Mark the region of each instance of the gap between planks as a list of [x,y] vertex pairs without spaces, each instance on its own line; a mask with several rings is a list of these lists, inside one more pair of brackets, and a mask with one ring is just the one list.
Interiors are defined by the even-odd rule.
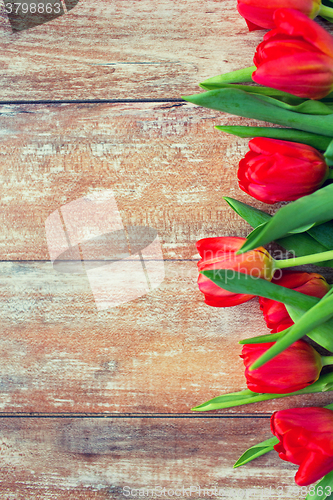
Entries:
[[43,104],[103,104],[108,103],[112,104],[135,103],[178,103],[184,105],[188,103],[182,99],[173,98],[163,99],[152,99],[146,98],[148,99],[90,99],[82,100],[78,99],[70,100],[21,100],[11,101],[13,100],[5,101],[0,101],[0,105],[8,105]]
[[270,414],[258,414],[254,413],[250,414],[224,414],[202,415],[161,413],[151,414],[129,413],[112,413],[108,414],[100,413],[29,413],[19,412],[21,413],[0,412],[0,418],[80,418],[86,418],[111,419],[118,418],[122,419],[126,418],[133,419],[140,419],[144,418],[149,419],[221,419],[270,419]]

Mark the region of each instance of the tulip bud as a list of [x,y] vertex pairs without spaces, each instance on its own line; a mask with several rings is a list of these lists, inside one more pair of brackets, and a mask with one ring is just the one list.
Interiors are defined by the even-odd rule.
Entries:
[[[274,272],[273,267],[273,259],[264,247],[260,247],[243,255],[236,255],[236,253],[247,239],[236,237],[218,237],[203,239],[197,242],[197,249],[202,258],[198,263],[198,267],[199,271],[213,270],[228,269],[233,270],[238,273],[250,274],[253,277],[266,279],[270,281]],[[198,283],[200,291],[205,294],[205,303],[211,306],[220,307],[225,307],[237,305],[246,302],[255,296],[253,295],[232,293],[222,289],[205,276],[199,273]]]
[[321,0],[269,0],[271,1],[263,0],[238,0],[237,8],[242,17],[244,17],[249,26],[250,30],[264,28],[271,29],[275,28],[275,25],[273,17],[275,10],[282,8],[289,8],[297,10],[301,12],[309,18],[314,19],[318,14],[320,10]]
[[[273,278],[272,283],[300,292],[313,297],[322,298],[330,289],[330,287],[322,275],[315,273],[284,271],[282,275],[279,279]],[[259,297],[260,308],[263,312],[267,327],[271,329],[272,333],[276,333],[288,328],[294,324],[288,313],[284,304],[280,302],[262,297]]]
[[325,408],[308,407],[306,408],[295,408],[274,412],[271,418],[271,432],[281,441],[273,448],[278,452],[281,459],[300,466],[296,474],[295,481],[300,486],[307,486],[317,481],[333,470],[333,411]]
[[319,377],[322,366],[321,357],[314,348],[301,339],[290,346],[281,353],[261,367],[254,370],[249,370],[250,366],[265,352],[275,343],[251,344],[244,345],[241,356],[245,366],[245,374],[248,389],[257,393],[263,393],[284,394],[294,392],[302,389],[314,383]]
[[263,41],[257,48],[254,58],[254,63],[257,69],[252,75],[253,80],[257,83],[296,95],[303,98],[320,99],[329,94],[333,89],[333,37],[316,23],[300,12],[292,9],[277,9],[274,14],[275,29],[269,32],[264,36]]
[[281,201],[291,201],[314,192],[325,182],[329,175],[329,169],[322,154],[312,147],[307,145],[287,141],[258,137],[248,142],[250,150],[239,163],[238,178],[240,188],[248,194],[261,201],[271,204]]

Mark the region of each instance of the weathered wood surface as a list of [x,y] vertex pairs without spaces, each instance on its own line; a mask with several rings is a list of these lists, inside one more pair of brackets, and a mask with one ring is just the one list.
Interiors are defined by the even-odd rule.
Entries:
[[[124,226],[138,225],[150,226],[156,229],[162,244],[163,258],[190,259],[196,254],[195,242],[202,237],[221,235],[234,235],[245,236],[250,228],[223,201],[222,196],[227,195],[252,203],[253,199],[242,192],[237,185],[238,162],[248,149],[246,140],[226,135],[214,129],[215,125],[226,123],[240,123],[241,119],[228,117],[221,113],[200,108],[190,104],[135,103],[135,104],[38,105],[0,106],[1,148],[2,167],[0,175],[3,192],[1,203],[3,211],[0,260],[50,260],[45,231],[45,222],[48,216],[60,207],[77,199],[110,188],[113,192]],[[266,205],[255,202],[255,206],[273,209]],[[253,123],[249,119],[241,123]]]
[[169,0],[161,0],[157,3],[150,0],[135,1],[131,0],[82,0],[67,14],[40,26],[13,34],[3,4],[0,28],[1,63],[0,101],[74,99],[159,99],[176,98],[197,91],[199,82],[213,75],[252,65],[253,52],[263,33],[249,34],[245,23],[236,12],[234,0],[205,0],[199,3],[195,0],[176,2]]
[[211,419],[169,418],[118,418],[56,419],[2,418],[0,422],[1,469],[0,474],[0,498],[20,500],[97,500],[135,498],[191,498],[195,500],[209,497],[223,500],[238,499],[272,499],[297,500],[305,497],[304,492],[296,486],[293,478],[298,467],[280,460],[274,451],[243,467],[233,470],[232,465],[247,447],[270,437],[269,418],[215,418]]
[[[39,412],[117,412],[190,413],[191,407],[221,394],[246,388],[238,340],[267,332],[257,299],[235,308],[211,308],[205,305],[196,284],[196,262],[172,262],[165,261],[165,281],[150,293],[125,304],[98,311],[86,276],[57,273],[50,263],[2,263],[0,267],[1,311],[1,378],[0,411]],[[328,392],[324,395],[301,396],[225,410],[230,413],[268,412],[289,406],[330,403],[332,396]]]
[[[245,388],[238,339],[267,332],[256,299],[237,308],[219,309],[206,307],[196,285],[196,241],[202,237],[233,234],[244,237],[250,228],[224,204],[221,195],[228,195],[264,208],[238,190],[236,176],[238,161],[247,150],[246,140],[231,138],[213,129],[218,124],[254,123],[182,103],[164,102],[199,90],[197,83],[216,74],[252,65],[253,52],[263,33],[249,33],[243,20],[237,14],[234,0],[213,1],[131,0],[81,0],[73,10],[58,19],[29,30],[13,34],[2,4],[0,22],[0,102],[9,104],[0,107],[2,237],[0,241],[0,347],[0,450],[1,456],[0,497],[9,500],[97,500],[126,498],[123,488],[215,488],[222,490],[218,498],[284,498],[289,500],[303,498],[305,492],[294,486],[295,467],[278,459],[274,452],[236,471],[230,468],[246,447],[270,437],[268,416],[273,410],[300,405],[324,405],[331,401],[330,394],[290,398],[226,410],[226,419],[219,415],[186,417],[191,407],[219,394]],[[44,222],[65,204],[112,189],[124,227],[149,226],[157,230],[164,260],[165,277],[160,286],[137,299],[99,311],[86,274],[58,273],[51,265]],[[60,104],[72,100],[117,100],[114,104]],[[14,101],[59,100],[59,105],[17,105]],[[91,258],[110,258],[101,244]],[[113,414],[112,418],[84,418],[82,413]],[[195,489],[189,496],[197,500],[207,495]],[[63,415],[59,418],[41,418],[42,414]],[[17,418],[30,412],[35,418]],[[163,498],[174,498],[178,493],[166,494]]]
[[[235,308],[217,309],[206,306],[196,284],[197,275],[195,242],[202,237],[221,235],[246,235],[249,228],[222,200],[222,194],[253,202],[237,186],[236,175],[238,159],[247,151],[247,141],[230,137],[214,130],[213,126],[227,119],[223,115],[186,104],[179,106],[151,103],[137,104],[2,106],[0,122],[3,130],[1,183],[4,189],[2,200],[3,213],[0,270],[1,292],[2,357],[1,370],[2,391],[0,397],[1,411],[66,412],[190,412],[191,407],[220,394],[245,388],[239,340],[267,331],[256,300]],[[46,239],[45,220],[57,209],[82,197],[112,189],[124,226],[150,226],[157,230],[164,261],[165,279],[161,285],[146,295],[121,305],[99,310],[86,274],[58,273],[52,266]],[[288,406],[289,402],[281,400],[250,407],[252,412],[261,412]],[[299,404],[331,401],[329,395],[292,399]],[[231,412],[249,412],[248,407],[231,410]]]

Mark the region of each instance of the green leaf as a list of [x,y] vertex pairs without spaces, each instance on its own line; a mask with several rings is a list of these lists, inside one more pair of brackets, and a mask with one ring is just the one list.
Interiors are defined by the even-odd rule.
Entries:
[[[212,90],[219,88],[227,88],[240,90],[250,94],[260,95],[266,102],[271,102],[277,106],[287,109],[295,110],[294,107],[302,105],[309,101],[305,99],[297,97],[294,95],[268,87],[260,86],[255,86],[232,84],[227,84],[223,83],[216,87],[211,86],[211,89],[201,84],[200,86],[208,90]],[[309,107],[310,114],[317,114],[311,111],[318,110],[318,114],[330,114],[330,102],[326,104],[318,101],[312,101],[316,103],[319,102],[319,106],[315,105]],[[279,101],[276,104],[275,101]]]
[[[309,335],[308,333],[308,337],[316,341],[320,345],[326,344],[327,340],[331,338],[333,330],[333,319],[330,319],[318,327],[313,329]],[[293,306],[286,304],[286,308],[292,320],[296,322],[304,315],[305,311],[304,309],[297,308]]]
[[333,218],[333,183],[321,189],[310,195],[301,198],[279,209],[276,213],[260,232],[253,237],[248,239],[243,246],[237,253],[240,254],[256,248],[286,235],[291,231],[306,225],[322,221],[323,222]]
[[255,228],[271,219],[271,215],[268,214],[258,209],[237,200],[229,197],[222,197],[234,211],[254,228]]
[[[328,243],[329,239],[326,229],[330,229],[331,234],[333,235],[333,222],[332,224],[332,233],[330,227],[325,225],[325,226],[325,230],[321,229],[323,225],[319,226],[317,231],[314,227],[311,231],[315,230],[313,237],[306,233],[301,233],[297,235],[290,235],[280,239],[276,240],[276,242],[288,251],[292,251],[298,256],[312,255],[313,254],[323,252],[328,249],[333,248],[333,238],[332,236],[332,246],[324,246],[321,241]],[[271,220],[272,216],[251,206],[230,197],[224,197],[224,199],[235,212],[241,217],[248,222],[251,226],[255,228],[267,221]],[[333,260],[318,263],[318,265],[329,267],[333,267]]]
[[[313,238],[307,233],[302,233],[295,235],[277,239],[276,242],[277,243],[287,250],[293,252],[298,256],[302,256],[311,255],[322,252],[327,251],[327,247],[323,246]],[[329,267],[333,267],[333,260],[322,262],[317,262],[316,266]]]
[[331,471],[331,472],[324,476],[316,485],[314,489],[314,491],[308,492],[310,493],[306,496],[306,500],[324,500],[328,498],[333,498],[333,471]]
[[302,143],[309,145],[317,149],[325,151],[331,142],[331,139],[325,136],[288,128],[262,127],[236,126],[215,126],[215,128],[223,132],[237,136],[242,138],[263,137]]
[[201,87],[205,88],[206,85],[213,85],[213,88],[220,88],[222,85],[223,87],[227,84],[247,82],[253,82],[252,78],[252,74],[256,69],[256,65],[251,67],[243,68],[242,69],[219,75],[208,79],[201,83],[200,84]]
[[326,158],[326,164],[327,162],[328,166],[332,166],[333,164],[333,140],[332,140],[326,150],[324,154],[325,160]]
[[333,114],[327,115],[304,114],[284,109],[271,102],[266,102],[262,96],[252,94],[238,89],[230,88],[224,88],[195,95],[183,97],[185,100],[204,107],[248,118],[252,118],[306,131],[313,133],[331,137],[333,136]]
[[[330,107],[330,104],[319,101],[311,100],[306,100],[303,102],[295,104],[292,100],[288,103],[289,102],[284,102],[278,99],[275,99],[267,95],[261,95],[261,99],[276,106],[295,112],[304,114],[317,115],[329,115],[333,113],[333,111]],[[241,89],[246,90],[247,89]]]
[[[249,369],[252,370],[256,369],[262,366],[279,354],[293,343],[309,333],[310,332],[313,339],[313,331],[328,320],[333,317],[333,296],[330,295],[321,299],[317,304],[303,314],[298,321],[295,322],[284,336],[277,340],[275,344],[271,347],[262,355],[257,359]],[[333,332],[330,333],[331,341],[333,341]],[[326,339],[324,339],[325,345],[326,343]]]
[[[318,298],[309,296],[281,286],[262,279],[258,279],[254,278],[249,275],[241,273],[236,273],[232,270],[221,269],[221,270],[202,271],[202,273],[214,282],[217,286],[234,293],[242,293],[261,296],[270,299],[298,308],[306,312],[320,302]],[[307,332],[307,336],[333,353],[333,336],[332,332],[328,335],[322,331],[323,325],[319,329]],[[286,339],[287,335],[281,339]]]
[[318,242],[329,250],[333,248],[333,221],[330,221],[323,224],[317,225],[310,229],[308,232],[311,236],[313,238]]
[[214,398],[193,408],[192,411],[202,412],[223,409],[255,403],[273,399],[276,399],[290,396],[314,393],[328,392],[333,390],[333,372],[320,376],[316,382],[298,391],[292,393],[280,394],[261,394],[253,392],[248,389],[241,391],[222,395]]
[[214,270],[202,271],[202,273],[215,283],[219,287],[234,293],[241,293],[264,297],[297,307],[307,310],[315,305],[319,302],[319,299],[273,283],[263,279],[258,279],[253,277],[248,274],[238,273],[233,270],[227,269],[216,269]]
[[236,468],[243,465],[273,450],[275,445],[279,443],[279,439],[274,436],[266,440],[253,446],[244,452],[234,465],[233,468]]

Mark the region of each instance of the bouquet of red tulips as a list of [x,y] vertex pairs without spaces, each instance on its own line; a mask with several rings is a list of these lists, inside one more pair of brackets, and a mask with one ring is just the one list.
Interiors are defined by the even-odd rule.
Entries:
[[[247,390],[220,396],[195,407],[195,411],[215,410],[298,394],[306,394],[333,390],[333,372],[322,374],[322,367],[333,364],[333,355],[321,356],[308,339],[333,354],[333,290],[322,275],[314,272],[295,272],[287,268],[305,264],[333,267],[333,182],[333,90],[333,37],[313,20],[318,15],[333,23],[333,9],[326,0],[277,0],[238,0],[238,11],[245,18],[250,30],[268,29],[254,56],[254,66],[211,78],[200,84],[206,92],[184,98],[194,104],[244,117],[261,120],[279,125],[275,127],[217,126],[219,130],[241,137],[250,137],[249,151],[239,163],[238,178],[240,190],[265,203],[288,202],[272,216],[263,211],[228,197],[224,198],[231,208],[254,228],[247,238],[219,237],[202,239],[196,244],[200,255],[198,284],[208,306],[226,307],[239,305],[257,296],[270,334],[241,340]],[[275,412],[271,418],[272,438],[247,450],[234,466],[238,467],[275,448],[281,458],[299,466],[294,480],[301,486],[310,486],[307,499],[333,498],[333,404],[325,408],[296,408]],[[275,259],[263,246],[273,241],[285,249],[288,258]]]

